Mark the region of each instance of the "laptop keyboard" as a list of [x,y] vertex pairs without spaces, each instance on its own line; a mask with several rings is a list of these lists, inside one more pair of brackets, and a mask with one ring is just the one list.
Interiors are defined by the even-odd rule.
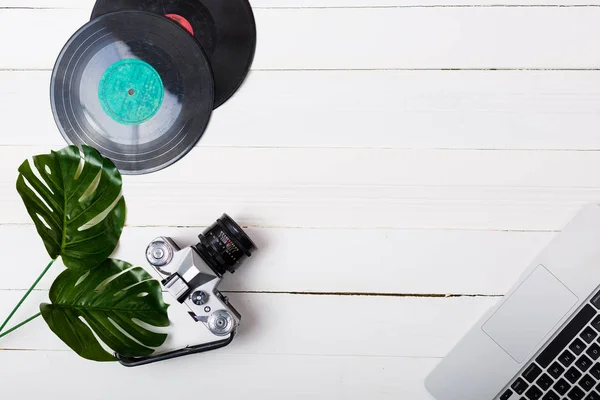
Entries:
[[497,399],[506,400],[600,400],[600,292],[598,292],[583,307],[561,331],[526,367],[510,384]]

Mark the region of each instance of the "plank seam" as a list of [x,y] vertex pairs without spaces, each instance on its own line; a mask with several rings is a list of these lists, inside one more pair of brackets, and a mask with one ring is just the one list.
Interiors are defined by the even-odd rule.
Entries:
[[[278,229],[293,230],[324,230],[347,231],[363,230],[382,231],[419,231],[458,232],[494,232],[517,233],[558,233],[562,230],[545,230],[533,229],[529,230],[519,229],[499,229],[455,228],[410,228],[401,227],[397,228],[391,227],[326,227],[280,226],[254,225],[243,225],[242,228],[247,229],[257,229],[274,230]],[[187,229],[197,229],[201,230],[207,228],[207,226],[201,225],[127,225],[126,223],[125,227],[130,228],[148,229],[152,228]],[[0,228],[5,227],[34,227],[34,223],[4,223],[0,222]]]
[[[444,357],[426,356],[396,355],[387,355],[375,354],[371,355],[367,354],[328,354],[310,353],[306,354],[290,353],[274,353],[266,352],[264,353],[239,353],[229,354],[229,357],[234,356],[249,356],[253,357],[258,356],[262,356],[283,357],[287,356],[302,357],[321,357],[344,358],[373,358],[380,359],[384,358],[397,359],[412,359],[435,360],[440,360]],[[71,349],[31,349],[9,348],[0,348],[0,351],[11,352],[35,352],[58,353],[71,353],[75,354]]]
[[[404,151],[427,152],[529,152],[566,153],[570,152],[591,153],[600,152],[600,148],[504,148],[478,147],[474,148],[466,147],[404,147],[400,146],[396,147],[384,146],[341,146],[337,145],[331,146],[305,146],[301,145],[295,146],[277,145],[273,146],[261,145],[199,145],[195,147],[196,150],[205,149],[239,149],[244,150],[248,149],[259,150],[325,150],[329,151],[338,150],[364,150],[387,151]],[[44,147],[43,145],[33,144],[4,144],[0,143],[0,149],[7,148],[34,148],[38,149]],[[65,142],[46,145],[45,147],[68,145]]]
[[[428,8],[521,8],[598,8],[600,5],[596,4],[585,4],[580,4],[448,4],[441,4],[421,5],[417,4],[397,5],[351,5],[347,6],[343,5],[335,6],[278,6],[253,6],[254,10],[308,10],[317,9],[387,9]],[[82,8],[72,7],[47,7],[25,6],[0,6],[0,11],[3,10],[82,10]]]
[[[566,72],[571,71],[575,72],[592,71],[600,71],[600,68],[520,68],[508,67],[510,68],[496,67],[477,68],[467,67],[428,67],[426,68],[288,68],[284,69],[278,68],[266,68],[250,69],[254,72],[361,72],[396,71],[400,72],[439,71],[465,71],[469,72],[480,71],[499,72],[522,71],[553,71]],[[52,72],[52,68],[0,68],[0,72]]]
[[[224,294],[239,294],[270,295],[310,296],[352,297],[382,297],[405,298],[428,298],[435,299],[458,298],[493,298],[502,297],[502,294],[461,293],[405,293],[349,292],[322,292],[300,291],[220,291]],[[12,289],[0,289],[0,292],[20,292],[26,289]],[[48,289],[34,289],[33,292],[48,292]],[[162,293],[168,293],[166,290]]]
[[468,294],[460,293],[456,294],[426,293],[422,294],[418,293],[385,293],[353,292],[317,292],[273,291],[224,291],[221,293],[234,294],[258,294],[281,295],[322,296],[355,297],[383,297],[406,298],[431,298],[435,299],[446,298],[490,298],[503,297],[503,294],[480,294],[476,293],[472,294]]

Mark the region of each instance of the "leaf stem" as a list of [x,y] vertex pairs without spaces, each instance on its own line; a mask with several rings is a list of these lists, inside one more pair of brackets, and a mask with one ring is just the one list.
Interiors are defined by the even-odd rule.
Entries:
[[30,322],[39,317],[40,315],[41,317],[41,313],[37,313],[37,314],[31,317],[12,328],[3,333],[0,334],[0,338],[4,337]]
[[[9,315],[0,327],[0,333],[3,330],[19,308],[28,297],[35,288],[46,274],[55,261],[56,260],[52,260],[33,284]],[[12,329],[8,332],[11,332],[22,325],[22,324]],[[1,337],[5,335],[0,335]]]

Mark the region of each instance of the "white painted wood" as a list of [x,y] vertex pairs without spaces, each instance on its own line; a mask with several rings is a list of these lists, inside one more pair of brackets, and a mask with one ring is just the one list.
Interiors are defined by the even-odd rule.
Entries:
[[[560,230],[583,205],[600,200],[600,177],[592,172],[600,169],[600,153],[571,151],[459,151],[425,150],[337,149],[200,148],[195,149],[179,163],[161,172],[141,177],[125,177],[124,191],[129,205],[128,224],[132,226],[154,226],[161,225],[192,226],[205,225],[225,211],[237,215],[243,224],[266,227],[356,228],[481,229],[506,230]],[[21,147],[2,147],[0,153],[5,168],[0,171],[0,220],[6,223],[30,223],[14,187],[17,168],[23,160],[32,155],[47,152],[47,148]],[[219,173],[203,173],[218,168]]]
[[[505,0],[501,1],[493,0],[249,0],[254,9],[267,8],[338,8],[357,7],[366,8],[389,7],[457,7],[480,6],[502,7],[519,6],[525,7],[534,6],[568,6],[575,7],[595,5],[599,5],[598,0]],[[95,0],[0,0],[0,8],[44,8],[48,9],[61,8],[66,8],[92,10]]]
[[[496,232],[384,230],[360,229],[261,229],[251,228],[248,232],[260,248],[235,275],[227,275],[221,289],[227,291],[346,293],[445,294],[503,294],[509,289],[528,264],[556,234],[548,232]],[[0,226],[0,242],[6,249],[23,249],[3,254],[3,263],[7,266],[20,266],[10,269],[10,279],[0,280],[0,289],[28,289],[50,260],[32,225],[21,226]],[[150,241],[159,236],[172,236],[182,247],[197,243],[197,235],[205,228],[182,228],[158,227],[154,228],[126,228],[115,257],[146,267],[145,250]],[[48,289],[55,276],[62,270],[62,265],[56,265],[48,276],[38,287]],[[22,258],[26,247],[27,259]]]
[[[561,149],[600,150],[600,82],[597,71],[254,71],[235,97],[215,112],[200,145],[205,146],[436,148],[482,149]],[[3,123],[4,129],[0,135],[0,145],[61,145],[65,142],[57,130],[49,105],[48,95],[50,72],[0,72],[0,104],[4,104]]]
[[[223,286],[244,317],[241,333],[232,346],[222,351],[133,370],[79,360],[38,320],[0,341],[0,377],[2,398],[116,399],[182,397],[195,393],[226,399],[430,399],[421,385],[425,376],[471,325],[510,287],[527,263],[585,203],[600,201],[600,156],[598,74],[600,59],[592,39],[599,36],[600,3],[594,0],[507,1],[475,0],[252,0],[260,34],[254,70],[237,96],[217,112],[199,147],[177,165],[154,175],[124,179],[129,211],[128,224],[117,256],[142,265],[144,245],[152,238],[166,233],[189,245],[199,231],[226,210],[248,227],[261,249],[236,275],[228,277]],[[47,105],[49,72],[64,41],[89,18],[92,0],[0,0],[0,105],[3,128],[0,132],[0,242],[5,250],[0,291],[0,316],[6,315],[47,262],[47,256],[14,189],[17,167],[24,158],[64,146]],[[174,334],[166,349],[193,342],[203,335],[180,307],[171,307]],[[60,265],[56,267],[15,317],[14,323],[35,313]],[[484,297],[431,297],[427,294],[480,294]]]
[[[260,294],[247,294],[228,294],[231,301],[245,318],[234,343],[222,351],[226,354],[259,354],[344,356],[443,357],[455,343],[498,299],[489,297],[435,298],[419,298],[356,296],[323,296]],[[68,351],[67,347],[48,329],[43,319],[38,318],[15,333],[2,338],[0,346],[5,349],[35,349],[53,351]],[[169,307],[173,335],[163,350],[168,350],[197,341],[207,334],[206,329],[192,320],[182,307]],[[47,292],[35,292],[15,317],[14,322],[19,322],[39,312],[38,305],[47,301]],[[0,311],[3,316],[8,313],[24,293],[23,291],[0,291]],[[169,297],[165,296],[165,301],[172,302]]]
[[[453,68],[600,68],[600,54],[589,50],[589,44],[580,38],[596,37],[600,34],[597,22],[600,17],[600,8],[596,7],[465,7],[445,7],[441,8],[323,8],[301,9],[256,9],[259,40],[253,68],[261,70],[318,69],[428,69]],[[0,69],[50,69],[63,45],[75,30],[90,18],[86,10],[11,9],[0,10],[0,37],[15,37],[14,31],[22,31],[23,21],[27,21],[28,34],[0,42],[0,52],[5,55],[0,60]],[[535,29],[531,28],[531,20],[536,20]]]
[[308,399],[339,400],[390,399],[431,400],[422,383],[428,372],[434,367],[438,360],[429,358],[341,356],[263,355],[231,355],[220,352],[167,362],[137,369],[129,369],[113,364],[96,364],[87,362],[70,353],[58,352],[22,352],[0,351],[0,364],[8,367],[2,368],[3,397],[13,399],[33,399],[37,398],[79,400],[83,397],[89,400],[110,400],[187,398],[198,396],[228,400],[241,399],[287,400]]

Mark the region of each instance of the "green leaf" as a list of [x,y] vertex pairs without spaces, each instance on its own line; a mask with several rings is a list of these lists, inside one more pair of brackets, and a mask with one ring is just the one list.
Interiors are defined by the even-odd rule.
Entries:
[[34,171],[28,159],[20,167],[17,182],[17,189],[52,260],[61,255],[66,268],[77,270],[90,270],[102,263],[112,254],[116,247],[124,226],[126,210],[125,201],[121,194],[122,182],[120,173],[111,161],[103,157],[91,147],[82,146],[81,150],[75,146],[70,146],[57,152],[33,157]]
[[168,305],[163,301],[160,284],[141,268],[132,266],[124,261],[108,259],[100,267],[85,273],[71,270],[64,271],[54,282],[50,291],[50,300],[53,304],[40,304],[41,314],[52,331],[75,352],[84,358],[96,361],[115,361],[115,357],[104,349],[93,333],[106,345],[120,355],[131,357],[149,356],[166,341],[167,335],[152,331],[138,324],[136,320],[154,327],[168,327],[169,323],[167,311]]

